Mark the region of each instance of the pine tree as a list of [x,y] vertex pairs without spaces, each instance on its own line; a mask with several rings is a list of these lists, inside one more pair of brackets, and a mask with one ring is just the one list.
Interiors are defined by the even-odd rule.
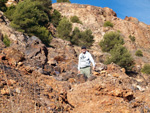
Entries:
[[4,4],[8,1],[6,0],[0,0],[0,10],[2,11],[6,11],[7,9],[6,5]]
[[[12,19],[11,26],[20,31],[26,33],[28,33],[28,35],[34,35],[40,38],[44,44],[45,43],[47,46],[50,41],[50,34],[48,30],[47,31],[46,26],[50,20],[48,12],[48,9],[50,13],[50,9],[47,8],[50,6],[50,5],[45,4],[38,0],[25,0],[21,2],[19,2],[19,3],[16,7],[12,16]],[[44,6],[47,5],[47,7]],[[43,0],[42,2],[44,2]]]
[[72,30],[72,25],[67,18],[63,18],[59,23],[58,28],[57,26],[58,37],[59,37],[66,40],[70,40],[70,34]]
[[108,60],[104,63],[109,64],[112,62],[115,63],[124,68],[128,71],[131,71],[133,67],[134,63],[134,61],[129,51],[123,46],[119,44],[120,45],[115,45],[113,49],[112,48],[110,52],[111,56],[111,57],[107,59]]
[[121,35],[119,34],[121,33],[115,32],[109,32],[104,35],[104,39],[100,42],[100,45],[102,49],[102,51],[107,52],[109,52],[112,48],[113,50],[113,48],[116,44],[120,44],[123,45],[124,43],[124,41]]

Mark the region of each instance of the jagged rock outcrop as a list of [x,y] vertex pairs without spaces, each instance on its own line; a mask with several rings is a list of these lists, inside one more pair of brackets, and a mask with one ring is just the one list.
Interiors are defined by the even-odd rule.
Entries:
[[124,20],[130,21],[136,24],[140,23],[139,22],[137,18],[131,17],[126,16]]

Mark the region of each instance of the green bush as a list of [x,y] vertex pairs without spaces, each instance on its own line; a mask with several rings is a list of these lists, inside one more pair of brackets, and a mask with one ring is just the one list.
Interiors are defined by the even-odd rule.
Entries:
[[104,39],[100,42],[100,47],[101,47],[103,52],[109,52],[112,48],[113,50],[113,48],[116,44],[120,44],[123,45],[124,43],[124,41],[121,35],[119,34],[121,33],[115,32],[109,32],[104,35]]
[[55,27],[57,27],[61,19],[61,16],[60,12],[54,9],[52,16],[51,22],[52,22]]
[[71,3],[70,0],[57,0],[57,3],[66,2]]
[[150,64],[145,64],[141,71],[141,72],[146,74],[150,74]]
[[93,44],[94,40],[93,41],[94,36],[92,35],[92,31],[90,30],[81,31],[76,27],[73,32],[71,36],[71,42],[76,45],[80,46],[84,45],[88,47],[89,47]]
[[109,21],[105,21],[104,23],[104,27],[113,27],[114,26],[113,23],[112,23]]
[[15,6],[13,5],[9,7],[8,6],[6,13],[5,11],[5,15],[11,22],[13,19],[13,17],[12,16],[15,10]]
[[82,23],[77,16],[72,16],[70,19],[72,23],[78,23],[82,24]]
[[132,57],[128,50],[123,46],[121,45],[115,45],[115,47],[110,51],[111,57],[107,59],[108,60],[104,63],[109,64],[112,62],[115,63],[121,67],[126,69],[126,71],[131,71],[134,65],[134,62]]
[[135,37],[131,35],[129,35],[130,40],[133,42],[135,42]]
[[41,5],[43,9],[42,10],[46,13],[49,18],[50,19],[51,19],[51,15],[50,11],[52,8],[52,1],[50,0],[30,0],[34,2],[35,1],[40,2],[40,6]]
[[6,5],[4,4],[9,0],[0,0],[0,10],[2,11],[6,11],[7,9]]
[[59,23],[58,28],[57,26],[58,37],[66,40],[70,40],[70,34],[72,30],[72,25],[67,18],[64,17]]
[[[45,0],[25,0],[21,2],[19,2],[14,11],[14,8],[9,8],[11,9],[7,12],[6,13],[7,16],[10,16],[10,19],[12,19],[11,24],[11,26],[19,31],[26,33],[30,36],[34,35],[40,38],[43,43],[47,45],[51,42],[50,41],[49,37],[51,36],[49,32],[46,28],[45,26],[47,25],[50,20],[50,7],[51,1],[47,0],[43,1]],[[10,13],[13,12],[13,14]]]
[[143,54],[141,50],[137,50],[135,54],[136,56],[143,57]]
[[11,42],[10,41],[7,35],[6,34],[3,38],[3,42],[7,48],[8,47],[9,47]]
[[49,32],[46,27],[42,26],[44,27],[38,26],[34,26],[28,29],[28,30],[34,34],[30,34],[33,35],[38,36],[41,41],[47,46],[49,46],[49,44],[52,38],[51,34]]
[[121,31],[119,30],[116,31],[119,33],[121,33]]

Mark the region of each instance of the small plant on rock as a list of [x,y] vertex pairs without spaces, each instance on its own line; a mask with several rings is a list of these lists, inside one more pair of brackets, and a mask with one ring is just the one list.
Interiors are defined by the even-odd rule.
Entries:
[[104,27],[113,27],[114,26],[113,23],[112,23],[109,21],[105,21],[104,23]]
[[82,23],[77,16],[72,16],[70,19],[72,23],[78,23],[82,24]]
[[133,42],[135,42],[135,36],[129,35],[130,40]]
[[136,56],[143,57],[143,54],[141,50],[137,50],[135,54]]
[[8,47],[9,47],[11,42],[10,41],[7,35],[6,34],[3,38],[3,42],[7,48]]
[[145,64],[141,71],[141,72],[146,74],[150,74],[150,64]]

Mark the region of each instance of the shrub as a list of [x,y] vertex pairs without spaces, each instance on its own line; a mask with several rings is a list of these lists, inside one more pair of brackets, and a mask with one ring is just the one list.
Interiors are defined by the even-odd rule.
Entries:
[[57,3],[66,2],[71,3],[70,0],[57,0]]
[[6,5],[4,4],[8,1],[6,0],[0,0],[0,10],[2,11],[6,11],[7,9]]
[[100,46],[101,46],[103,52],[109,52],[112,48],[113,50],[113,48],[116,44],[120,44],[123,45],[124,43],[124,41],[121,35],[117,32],[109,32],[104,35],[104,39],[100,42]]
[[12,16],[15,10],[15,6],[13,5],[9,7],[8,6],[6,13],[5,11],[5,15],[11,22],[13,19],[13,17]]
[[[49,19],[50,14],[47,12],[51,10],[49,8],[48,10],[50,4],[49,0],[45,0],[45,3],[44,0],[40,1],[41,0],[25,0],[21,2],[19,2],[19,3],[16,7],[13,14],[11,15],[10,15],[10,19],[12,19],[11,24],[11,26],[18,30],[19,31],[23,32],[28,33],[29,36],[34,35],[40,38],[43,43],[47,45],[50,41],[49,39],[50,35],[50,34],[46,28],[44,27],[48,24],[50,17]],[[9,15],[10,13],[5,13]],[[12,12],[12,10],[9,11]]]
[[143,57],[143,54],[141,50],[137,50],[135,54],[136,56]]
[[[28,30],[32,32],[33,32],[33,35],[38,36],[41,41],[47,46],[49,46],[49,44],[52,38],[51,34],[49,32],[46,27],[42,26],[44,27],[38,26],[34,26],[28,29]],[[32,31],[32,30],[33,30],[34,31]],[[31,35],[32,35],[32,34],[31,33]]]
[[76,27],[73,32],[71,38],[71,42],[76,45],[80,46],[84,45],[88,47],[89,47],[93,44],[94,40],[93,41],[94,36],[92,35],[92,31],[90,30],[81,31]]
[[57,27],[61,19],[61,16],[60,12],[54,9],[52,16],[51,22],[52,22],[55,27]]
[[150,74],[150,64],[145,64],[141,71],[141,72],[146,74]]
[[34,2],[35,1],[40,2],[40,6],[41,5],[43,9],[42,10],[46,13],[49,18],[50,19],[51,19],[51,15],[50,11],[52,8],[52,1],[50,0],[30,0]]
[[104,27],[113,27],[114,26],[113,23],[112,23],[109,21],[105,21],[104,23]]
[[77,16],[72,16],[70,19],[72,23],[78,23],[82,24],[82,23]]
[[7,48],[8,47],[9,47],[11,42],[10,41],[7,35],[6,34],[3,38],[3,42]]
[[58,28],[57,26],[58,37],[59,37],[66,40],[70,40],[70,34],[72,30],[72,25],[67,18],[64,17],[59,23]]
[[135,42],[135,37],[131,35],[129,35],[130,40],[133,42]]
[[121,33],[121,31],[119,30],[116,31],[119,33]]
[[113,62],[120,66],[121,67],[126,69],[126,71],[131,71],[133,67],[134,63],[133,58],[132,59],[131,55],[127,49],[123,46],[119,44],[120,45],[115,45],[115,47],[110,51],[111,57],[107,59],[108,60],[104,63],[109,64],[112,62]]

